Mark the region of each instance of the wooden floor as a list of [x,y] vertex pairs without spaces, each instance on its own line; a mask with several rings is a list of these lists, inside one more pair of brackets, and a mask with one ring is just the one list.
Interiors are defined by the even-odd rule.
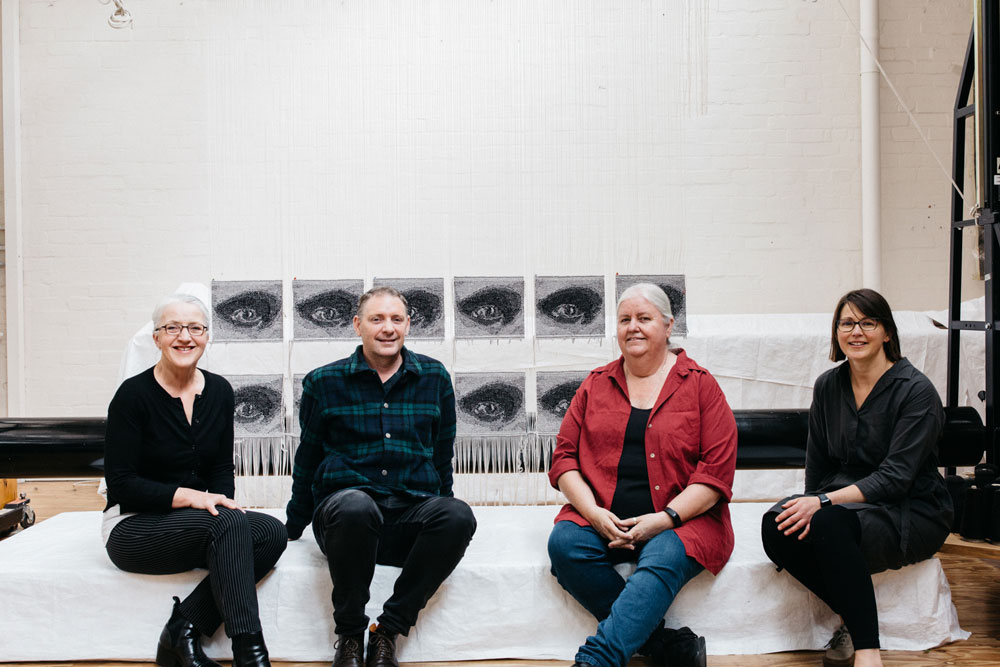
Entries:
[[[883,652],[883,660],[886,665],[929,665],[1000,666],[1000,560],[985,559],[953,554],[939,554],[950,584],[962,628],[973,634],[969,640],[922,652]],[[39,521],[61,512],[103,509],[102,499],[96,494],[97,481],[43,481],[20,483],[19,490],[28,494]],[[708,656],[709,667],[800,667],[821,665],[820,652],[792,652],[776,654],[747,656]],[[500,666],[543,667],[569,664],[561,661],[491,660],[474,662],[408,663],[427,667],[483,667]],[[107,665],[130,667],[141,663],[116,663],[80,662],[81,667],[101,667]],[[325,666],[330,663],[275,663],[283,667],[296,665]],[[35,667],[43,665],[58,665],[66,667],[77,663],[26,663]],[[647,664],[638,658],[630,664],[637,667]],[[44,641],[45,629],[39,627],[39,641]],[[3,613],[17,613],[6,608]],[[24,663],[4,663],[14,665]]]

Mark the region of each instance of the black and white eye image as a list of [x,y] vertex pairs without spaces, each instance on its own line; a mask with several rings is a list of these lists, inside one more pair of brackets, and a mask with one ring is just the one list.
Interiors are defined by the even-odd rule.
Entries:
[[670,302],[675,321],[672,335],[682,336],[688,334],[686,319],[686,298],[685,275],[616,275],[616,289],[615,296],[616,300],[627,287],[639,283],[652,283],[661,287],[667,295]]
[[278,340],[282,339],[282,289],[280,281],[212,281],[212,320],[211,325],[214,341],[245,341]]
[[562,421],[579,386],[588,375],[589,371],[552,371],[552,372],[536,372],[537,432],[547,434],[558,433]]
[[457,418],[457,433],[461,435],[480,435],[494,433],[522,433],[526,431],[525,396],[525,375],[520,373],[461,373],[455,375],[456,408]]
[[562,336],[566,337],[589,336],[603,336],[605,332],[604,279],[600,276],[586,277],[535,277],[535,333],[539,336]]
[[473,278],[454,278],[456,320],[455,325],[455,334],[457,338],[470,337],[522,337],[524,333],[524,283],[522,278],[471,277]]
[[389,285],[401,292],[406,299],[410,318],[410,331],[407,338],[442,339],[445,334],[444,307],[444,278],[415,278],[387,279],[375,277],[373,286]]
[[234,394],[234,431],[237,436],[254,436],[275,435],[283,433],[283,404],[282,393],[283,377],[279,375],[235,375],[227,378],[233,386]]
[[352,338],[356,335],[353,326],[353,318],[356,312],[358,300],[363,291],[363,281],[358,279],[348,280],[296,280],[292,283],[293,297],[293,331],[295,339],[335,339]]
[[303,391],[303,381],[306,374],[293,374],[292,379],[293,410],[292,419],[291,432],[297,435],[301,433],[300,420],[300,413]]

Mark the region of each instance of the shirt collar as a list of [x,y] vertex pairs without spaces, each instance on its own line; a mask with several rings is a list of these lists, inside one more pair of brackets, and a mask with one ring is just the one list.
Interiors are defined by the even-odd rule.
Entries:
[[[353,375],[365,372],[374,372],[363,355],[363,345],[358,345],[350,358],[349,373]],[[400,370],[405,373],[421,374],[422,366],[414,354],[407,349],[405,345],[401,348],[402,362]]]

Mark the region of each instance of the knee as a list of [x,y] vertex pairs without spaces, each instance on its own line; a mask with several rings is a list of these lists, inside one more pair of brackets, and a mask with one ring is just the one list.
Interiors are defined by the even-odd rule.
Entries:
[[373,499],[363,491],[356,489],[346,489],[335,493],[333,497],[324,504],[322,515],[323,522],[327,528],[339,527],[344,528],[367,528],[380,526],[382,522],[382,517],[377,505]]
[[777,529],[776,512],[771,511],[764,514],[761,521],[761,538],[766,550],[769,545],[773,545],[775,542],[784,537],[783,533]]
[[820,542],[833,540],[839,543],[848,542],[856,542],[860,535],[860,529],[855,516],[850,510],[835,506],[820,509],[812,517],[810,523],[810,534],[813,540]]
[[474,514],[470,506],[462,500],[454,498],[442,498],[443,512],[443,518],[446,524],[455,534],[467,536],[470,541],[477,528],[477,522]]
[[255,547],[268,551],[276,551],[278,556],[287,548],[288,539],[287,530],[282,522],[271,515],[254,512],[248,514]]
[[560,569],[580,559],[583,546],[579,538],[580,527],[570,521],[558,521],[550,533],[547,547],[553,573],[557,575]]
[[250,532],[250,525],[245,512],[241,510],[224,507],[217,507],[218,515],[214,517],[213,526],[213,532],[216,534],[231,530],[241,530]]

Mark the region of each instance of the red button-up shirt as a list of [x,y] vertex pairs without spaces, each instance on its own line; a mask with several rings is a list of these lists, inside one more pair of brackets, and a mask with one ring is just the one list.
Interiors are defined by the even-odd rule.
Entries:
[[[649,417],[645,440],[646,461],[653,507],[660,511],[689,484],[704,484],[718,491],[723,496],[712,508],[695,517],[688,518],[676,531],[687,554],[716,575],[729,559],[735,543],[728,506],[732,493],[737,447],[737,430],[734,416],[717,381],[681,350],[675,350],[678,357],[666,380]],[[579,388],[562,422],[549,476],[550,483],[558,489],[558,477],[571,470],[578,470],[590,486],[600,507],[610,509],[616,486],[626,427],[631,410],[622,358],[591,372]],[[557,515],[556,521],[568,520],[583,526],[590,525],[572,505],[566,504]]]

